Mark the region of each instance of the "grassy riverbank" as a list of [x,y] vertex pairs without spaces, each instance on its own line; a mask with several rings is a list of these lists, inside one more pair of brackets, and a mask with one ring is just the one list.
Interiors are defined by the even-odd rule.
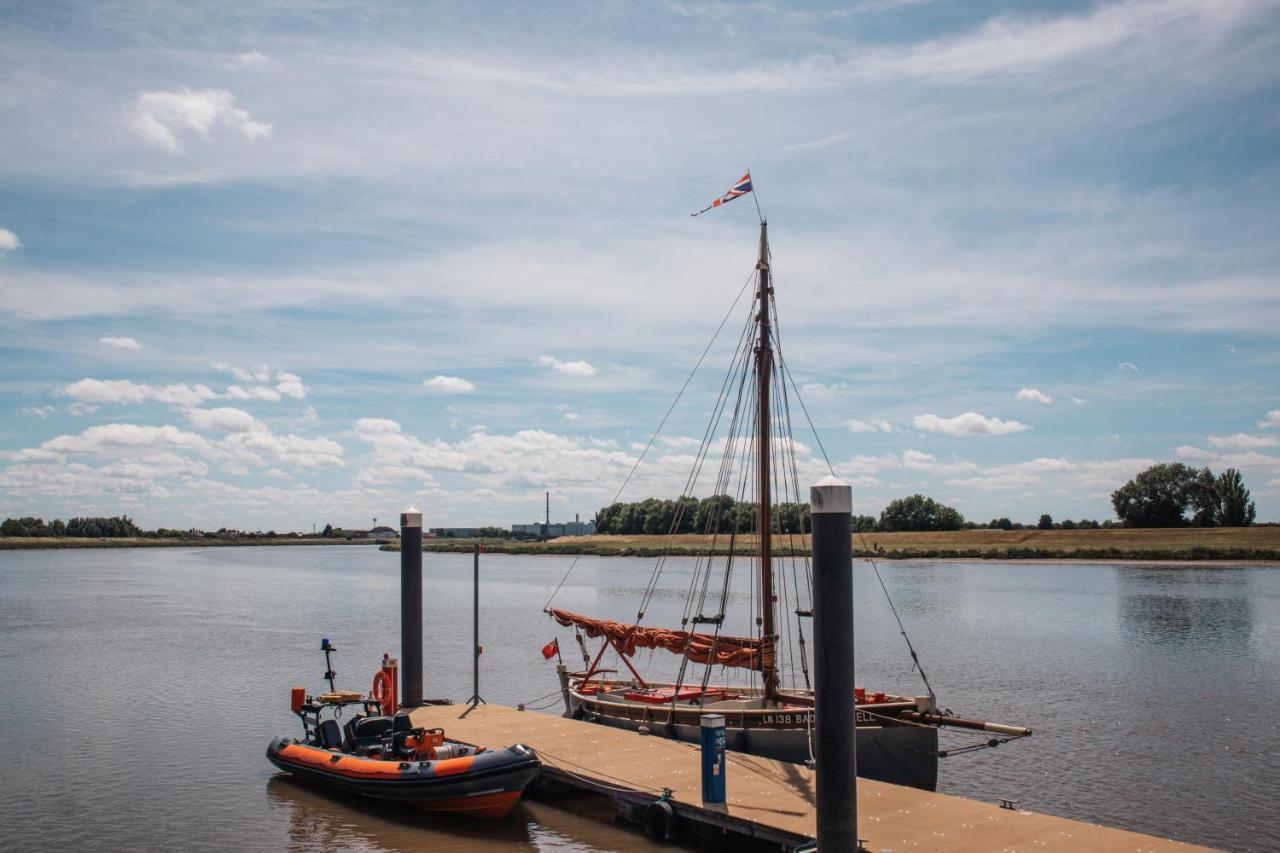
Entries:
[[348,540],[344,538],[240,538],[236,539],[208,538],[170,538],[148,537],[97,538],[81,537],[0,537],[0,550],[28,550],[86,548],[145,548],[168,547],[228,547],[314,545],[377,545],[378,541],[370,539]]
[[[1272,527],[1223,528],[1067,530],[968,530],[945,532],[855,534],[854,543],[855,555],[871,554],[887,559],[986,559],[1159,560],[1196,561],[1217,560],[1280,561],[1280,526]],[[716,540],[696,535],[672,536],[606,536],[568,537],[542,542],[484,539],[485,550],[490,553],[585,555],[646,557],[664,554],[690,556],[727,552],[729,538],[723,535]],[[424,550],[442,552],[470,552],[477,540],[436,539],[424,541]],[[807,537],[784,536],[774,540],[776,556],[798,555],[808,548]],[[749,546],[755,537],[738,536],[738,549]],[[399,550],[398,544],[389,544],[385,550]]]

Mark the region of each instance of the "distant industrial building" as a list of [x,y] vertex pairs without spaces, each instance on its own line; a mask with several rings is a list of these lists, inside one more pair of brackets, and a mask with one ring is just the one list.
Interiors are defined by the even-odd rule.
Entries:
[[332,528],[333,536],[349,539],[372,539],[378,541],[392,541],[399,538],[399,532],[391,527],[383,526],[378,526],[371,529],[354,529]]
[[544,535],[544,530],[547,538],[558,538],[568,536],[589,536],[595,533],[595,520],[581,521],[576,521],[548,524],[540,522],[528,524],[513,524],[511,528],[513,535],[519,538],[536,538]]
[[428,535],[437,538],[482,538],[484,529],[477,527],[437,527],[428,529]]

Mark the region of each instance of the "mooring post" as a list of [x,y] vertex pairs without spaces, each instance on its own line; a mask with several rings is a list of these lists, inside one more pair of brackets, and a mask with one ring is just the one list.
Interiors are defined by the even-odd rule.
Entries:
[[473,579],[473,693],[469,702],[473,707],[484,702],[479,693],[480,656],[482,652],[479,635],[480,595],[479,591],[480,575],[480,556],[482,552],[482,544],[477,542],[474,546]]
[[702,758],[702,800],[705,805],[723,805],[726,801],[726,745],[725,716],[721,714],[701,714],[700,727]]
[[402,630],[400,703],[403,708],[414,708],[421,706],[423,701],[423,655],[422,576],[422,514],[413,507],[401,513],[401,614]]
[[817,824],[817,848],[828,853],[858,850],[857,822],[854,681],[854,649],[851,516],[851,486],[830,476],[811,487],[811,517],[814,591],[813,610],[815,641],[815,733]]

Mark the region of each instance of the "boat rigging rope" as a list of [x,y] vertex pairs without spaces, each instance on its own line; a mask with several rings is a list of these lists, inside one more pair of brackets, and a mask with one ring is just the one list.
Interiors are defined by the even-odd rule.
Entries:
[[985,739],[981,742],[946,750],[938,750],[937,757],[942,758],[952,757],[956,755],[996,747],[1028,736],[1030,735],[1014,735],[1005,737]]
[[[888,604],[913,661],[913,667],[919,674],[930,698],[935,699],[936,695],[928,679],[918,654],[907,632],[871,552],[861,531],[857,531],[857,535],[866,554],[865,559],[870,565]],[[780,330],[775,330],[774,336],[779,360],[797,398],[800,402],[811,430],[830,473],[834,476],[834,468],[804,403],[803,398],[784,358],[780,341],[778,337]]]
[[[730,307],[726,312],[711,339],[702,352],[662,419],[649,438],[643,450],[617,491],[611,503],[616,503],[674,410],[710,351],[722,330],[755,276],[755,269],[749,274]],[[570,576],[581,556],[579,554],[571,563],[565,574],[555,588],[544,606],[544,611],[549,608],[558,593]]]
[[913,661],[914,667],[919,674],[931,699],[936,699],[936,695],[929,681],[915,649],[908,635],[880,573],[862,532],[858,530],[858,538],[867,554],[866,559],[870,564],[889,605]]

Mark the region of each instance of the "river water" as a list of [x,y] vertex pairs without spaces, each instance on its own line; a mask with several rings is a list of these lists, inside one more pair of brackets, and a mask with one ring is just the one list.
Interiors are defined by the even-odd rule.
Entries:
[[[400,850],[417,849],[658,850],[638,833],[595,814],[573,814],[530,801],[497,825],[450,821],[331,796],[278,776],[262,754],[271,737],[300,730],[288,707],[290,685],[322,686],[321,636],[334,640],[340,688],[366,689],[382,652],[398,653],[398,556],[361,546],[0,552],[0,817],[6,849]],[[1013,798],[1022,807],[1235,850],[1280,850],[1280,773],[1276,766],[1280,731],[1280,570],[1112,565],[892,562],[879,568],[942,704],[963,715],[1032,726],[1033,738],[941,761],[940,790],[985,800]],[[563,557],[484,556],[481,693],[490,702],[524,703],[557,690],[554,671],[538,652],[556,634],[569,652],[570,639],[540,612],[571,561]],[[471,557],[426,554],[426,693],[462,701],[470,695]],[[922,693],[887,604],[867,564],[856,570],[858,682],[873,690]],[[633,618],[653,561],[623,558],[582,559],[556,600],[558,606],[624,621]],[[677,624],[693,561],[672,561],[662,576],[645,624]],[[670,661],[640,656],[656,675],[668,676]]]

